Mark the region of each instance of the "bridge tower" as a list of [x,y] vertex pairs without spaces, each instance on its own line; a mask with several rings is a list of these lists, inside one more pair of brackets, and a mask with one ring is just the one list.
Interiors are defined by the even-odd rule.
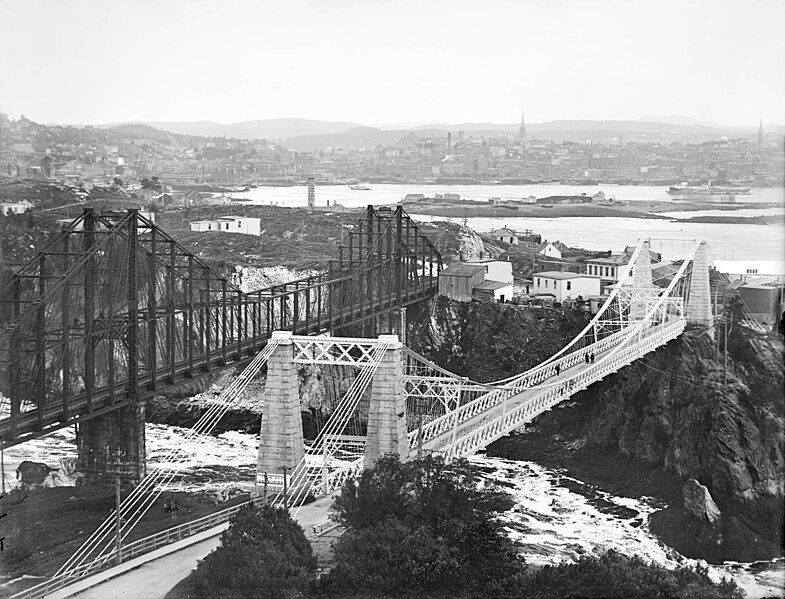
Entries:
[[372,380],[370,406],[368,421],[367,436],[364,455],[364,468],[373,468],[380,457],[388,453],[396,453],[404,462],[408,457],[409,451],[407,434],[406,401],[403,374],[403,361],[402,344],[396,335],[379,335],[379,342],[385,341],[390,344],[379,364]]
[[269,492],[278,492],[283,490],[284,476],[289,478],[302,459],[304,454],[303,435],[298,384],[297,370],[292,358],[293,350],[290,332],[274,331],[272,338],[280,343],[267,361],[267,378],[260,434],[257,469],[257,484],[261,487],[265,482],[265,476]]
[[[638,256],[635,262],[632,266],[632,276],[627,278],[632,280],[632,287],[640,293],[644,291],[654,291],[659,290],[653,285],[649,239],[642,242]],[[645,316],[647,312],[649,303],[645,294],[637,299],[633,297],[630,307],[630,315],[633,320],[642,320]]]
[[687,323],[704,327],[713,328],[709,272],[709,261],[707,249],[707,244],[704,240],[700,245],[693,258],[692,269],[689,286],[689,293],[685,311]]

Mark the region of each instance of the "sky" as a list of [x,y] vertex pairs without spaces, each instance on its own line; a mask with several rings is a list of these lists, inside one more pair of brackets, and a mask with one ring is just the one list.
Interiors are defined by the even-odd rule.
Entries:
[[44,123],[83,124],[136,121],[215,121],[223,123],[289,117],[375,124],[434,122],[518,122],[523,108],[529,123],[566,119],[627,120],[649,115],[682,115],[730,126],[785,123],[785,0],[185,0],[0,0],[0,112]]

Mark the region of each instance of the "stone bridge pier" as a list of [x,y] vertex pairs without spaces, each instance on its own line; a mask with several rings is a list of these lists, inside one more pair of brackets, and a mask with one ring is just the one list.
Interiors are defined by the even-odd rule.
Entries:
[[[275,493],[283,490],[285,474],[288,489],[292,490],[290,482],[304,455],[303,431],[298,383],[297,366],[293,359],[293,343],[289,332],[274,332],[274,338],[278,337],[279,343],[267,362],[267,379],[261,426],[257,466],[256,493]],[[409,457],[406,421],[406,400],[403,378],[404,355],[403,346],[397,335],[379,335],[378,341],[388,343],[388,348],[383,355],[370,384],[370,405],[364,456],[366,468],[373,467],[381,455],[388,453],[397,453],[403,461]]]
[[114,485],[119,477],[123,489],[137,485],[146,474],[145,418],[145,402],[139,402],[102,415],[82,421],[77,426],[77,484],[88,486]]

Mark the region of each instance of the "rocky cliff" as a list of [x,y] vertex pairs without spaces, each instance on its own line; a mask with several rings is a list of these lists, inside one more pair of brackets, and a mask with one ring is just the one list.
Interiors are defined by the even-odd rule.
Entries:
[[[781,555],[783,515],[783,465],[785,421],[783,413],[783,342],[774,336],[765,337],[737,325],[729,333],[727,369],[724,354],[704,331],[688,331],[674,341],[573,397],[567,408],[546,413],[529,428],[535,435],[509,436],[488,450],[510,458],[542,459],[555,466],[575,467],[578,475],[616,490],[661,497],[671,505],[652,519],[651,527],[661,538],[685,554],[714,561],[766,559]],[[439,300],[419,336],[419,350],[447,368],[478,380],[494,380],[525,370],[552,354],[577,333],[586,319],[583,315],[562,311],[527,309],[503,305],[451,303]],[[706,500],[696,501],[695,485],[705,486]]]
[[559,350],[585,326],[589,319],[588,314],[567,310],[535,308],[526,309],[510,304],[494,304],[475,302],[454,302],[440,296],[429,308],[409,308],[409,346],[451,371],[481,382],[487,382],[504,378],[531,368]]

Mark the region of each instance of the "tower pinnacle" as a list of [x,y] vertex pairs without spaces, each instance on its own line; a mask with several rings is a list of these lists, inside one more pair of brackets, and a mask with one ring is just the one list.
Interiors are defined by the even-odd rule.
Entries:
[[761,115],[759,129],[758,133],[758,137],[757,141],[759,148],[763,148],[765,140],[763,129],[762,121],[762,117]]
[[526,139],[526,132],[524,116],[524,112],[522,109],[521,121],[519,129],[519,141],[523,143]]

